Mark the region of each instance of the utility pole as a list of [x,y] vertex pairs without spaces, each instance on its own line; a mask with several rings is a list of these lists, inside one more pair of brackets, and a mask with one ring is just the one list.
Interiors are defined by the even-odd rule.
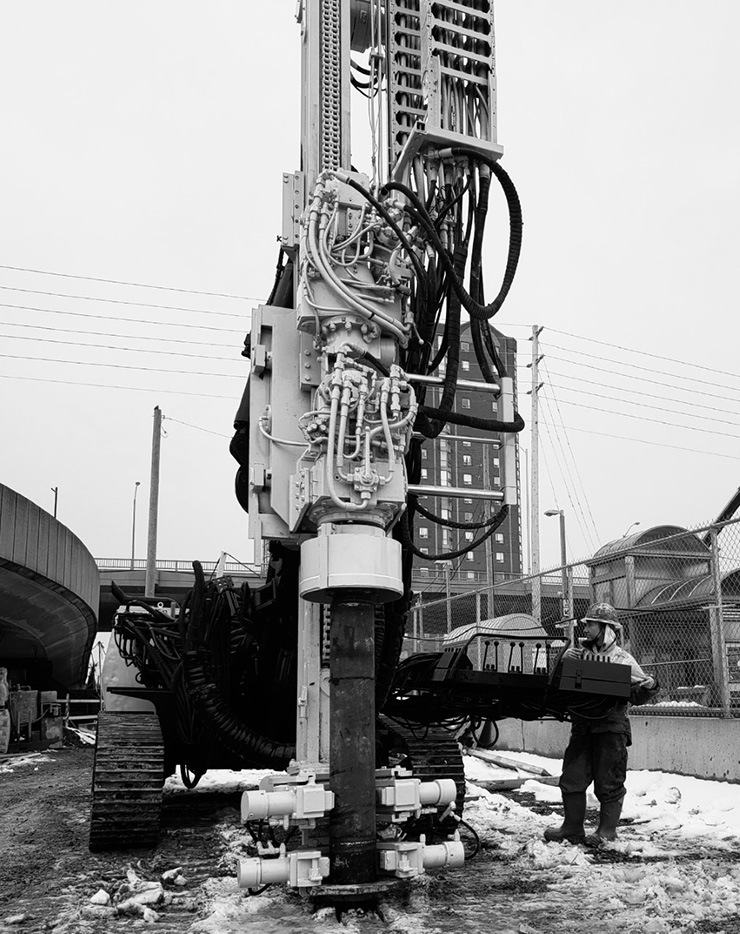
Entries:
[[156,556],[157,550],[157,529],[159,486],[161,430],[162,414],[160,408],[156,406],[154,410],[152,445],[150,491],[146,573],[145,584],[145,597],[155,597]]
[[532,615],[537,622],[541,622],[541,592],[539,542],[539,500],[538,477],[538,443],[539,439],[538,420],[538,394],[543,383],[540,382],[538,365],[542,357],[539,353],[539,337],[542,327],[533,324],[532,331],[532,361],[528,366],[532,368],[531,399],[531,416],[530,420],[531,438],[530,446],[531,452],[530,493],[529,498],[530,502],[531,556]]

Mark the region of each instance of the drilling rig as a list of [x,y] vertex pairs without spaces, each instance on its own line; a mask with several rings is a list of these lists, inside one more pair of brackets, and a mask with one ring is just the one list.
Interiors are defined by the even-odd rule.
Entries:
[[[490,323],[511,288],[521,248],[522,216],[516,189],[499,161],[503,151],[497,141],[492,0],[301,0],[297,14],[302,40],[302,135],[299,171],[284,175],[280,257],[271,297],[254,311],[244,352],[252,365],[229,449],[238,462],[236,497],[249,517],[250,536],[270,558],[266,585],[251,592],[224,579],[207,581],[195,562],[196,585],[179,612],[115,591],[122,605],[113,630],[120,666],[108,683],[111,699],[98,725],[90,848],[155,844],[163,778],[178,767],[189,788],[209,767],[268,767],[277,771],[242,799],[242,817],[258,853],[240,864],[239,884],[250,890],[275,881],[335,902],[366,898],[435,867],[462,865],[465,851],[458,832],[464,797],[462,757],[450,725],[511,716],[564,718],[585,702],[594,716],[630,685],[604,684],[597,670],[585,690],[581,669],[563,683],[559,661],[547,652],[534,669],[473,671],[464,648],[401,659],[414,559],[455,559],[490,538],[517,502],[515,436],[525,425],[516,410],[513,376],[506,369]],[[422,449],[451,428],[488,435],[504,457],[504,488],[439,487],[421,482]],[[509,244],[502,280],[492,301],[483,297],[483,239],[492,184],[499,186],[508,209]],[[444,555],[426,555],[414,542],[416,516],[476,534]],[[350,155],[350,97],[370,116],[369,173],[356,171]],[[457,523],[431,505],[439,498],[477,498],[486,512],[477,522]],[[471,417],[454,405],[459,388],[488,395],[494,417]],[[460,378],[460,338],[467,317],[481,378]]]
[[[500,307],[513,280],[521,242],[521,213],[516,191],[498,162],[502,152],[496,140],[493,12],[490,0],[323,0],[300,3],[298,16],[303,37],[301,170],[284,176],[282,253],[285,258],[270,303],[254,313],[250,343],[251,375],[232,449],[242,456],[237,486],[249,515],[251,537],[298,550],[298,717],[294,776],[281,786],[297,794],[308,776],[321,787],[329,819],[328,883],[335,894],[377,884],[378,866],[420,868],[425,862],[460,864],[463,850],[459,840],[444,841],[439,852],[421,842],[376,842],[376,811],[381,797],[397,815],[453,806],[459,790],[451,778],[423,782],[411,772],[377,769],[376,701],[383,702],[383,672],[396,670],[409,594],[416,498],[441,492],[419,484],[421,445],[452,422],[502,433],[504,457],[514,458],[513,434],[524,426],[514,409],[513,378],[500,370],[487,323]],[[479,425],[454,412],[462,311],[469,314],[487,382],[471,388],[492,393],[501,416]],[[511,212],[511,241],[503,285],[490,305],[483,298],[481,251],[491,178],[501,183]],[[370,176],[354,170],[350,150],[351,88],[366,97],[372,132]],[[478,531],[491,536],[515,501],[515,487],[477,492],[491,507]],[[265,861],[251,864],[249,883],[261,882]],[[438,405],[428,403],[429,387],[440,387]],[[468,496],[471,491],[447,487],[444,496]]]

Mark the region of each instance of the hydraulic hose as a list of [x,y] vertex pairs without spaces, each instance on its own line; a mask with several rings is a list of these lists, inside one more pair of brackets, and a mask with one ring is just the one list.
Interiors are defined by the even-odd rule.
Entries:
[[506,422],[495,419],[486,419],[455,412],[442,413],[436,408],[423,405],[419,407],[420,414],[429,418],[443,417],[447,422],[489,432],[509,432],[516,433],[522,431],[525,426],[525,422],[519,413],[515,413],[514,421]]
[[449,519],[445,519],[434,514],[421,505],[416,497],[414,497],[414,510],[424,517],[437,524],[445,527],[462,530],[473,530],[486,528],[492,523],[497,521],[497,515],[492,516],[485,520],[478,522],[460,522]]
[[239,719],[216,686],[207,653],[202,647],[201,640],[206,599],[204,574],[200,562],[194,561],[195,582],[185,644],[186,650],[183,654],[183,666],[186,683],[196,709],[211,725],[223,746],[236,756],[258,767],[285,768],[295,754],[294,745],[279,742],[263,736],[246,725]]
[[399,523],[402,543],[404,547],[420,558],[427,561],[450,560],[464,555],[485,542],[498,529],[508,516],[509,506],[504,504],[494,517],[494,521],[483,535],[473,542],[467,543],[464,548],[449,552],[433,554],[426,554],[416,547],[412,537],[408,514],[404,513]]
[[463,306],[473,318],[488,320],[496,314],[502,305],[512,285],[518,263],[521,250],[523,223],[521,206],[515,186],[506,172],[497,162],[485,158],[475,151],[461,147],[455,147],[444,152],[451,155],[471,158],[488,165],[500,184],[505,195],[509,211],[510,227],[510,235],[507,262],[501,286],[495,299],[487,305],[483,305],[473,299],[465,289],[460,279],[455,276],[453,264],[424,205],[413,191],[407,186],[397,182],[388,182],[381,190],[381,194],[394,190],[399,191],[414,205],[414,209],[407,209],[413,218],[423,226],[434,246],[443,264],[452,277],[452,285]]

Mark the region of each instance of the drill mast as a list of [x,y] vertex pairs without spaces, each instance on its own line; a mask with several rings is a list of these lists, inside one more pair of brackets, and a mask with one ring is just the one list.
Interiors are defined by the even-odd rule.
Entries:
[[[377,883],[376,809],[383,784],[399,802],[412,783],[417,806],[425,784],[400,772],[376,771],[376,635],[384,641],[377,654],[399,654],[404,612],[409,608],[414,516],[418,496],[439,494],[419,484],[421,441],[434,438],[451,422],[498,433],[509,464],[506,489],[476,492],[490,503],[490,515],[479,527],[487,538],[516,502],[513,434],[524,426],[514,409],[513,382],[498,359],[487,322],[499,308],[511,283],[519,251],[516,192],[497,162],[493,13],[490,0],[301,0],[297,16],[302,34],[302,134],[300,171],[284,175],[282,269],[270,302],[253,313],[249,397],[249,474],[246,493],[252,538],[300,549],[297,747],[287,776],[269,783],[267,810],[285,796],[280,816],[303,831],[303,855],[284,856],[280,878],[299,887],[348,891]],[[491,176],[503,185],[512,217],[512,240],[504,283],[496,299],[487,305],[482,294],[481,250]],[[454,411],[462,309],[468,313],[485,380],[466,385],[493,397],[497,418],[469,420]],[[355,171],[351,159],[350,89],[367,98],[371,132],[371,172]],[[379,862],[422,868],[438,858],[421,842],[411,856],[397,843]],[[242,885],[256,884],[278,866],[259,858],[243,868]],[[329,857],[311,843],[316,821],[329,817]],[[263,798],[245,796],[245,815],[261,812]],[[462,848],[450,842],[448,863],[460,863]],[[445,497],[471,496],[470,489],[444,488]],[[440,798],[440,807],[451,806],[449,788]]]

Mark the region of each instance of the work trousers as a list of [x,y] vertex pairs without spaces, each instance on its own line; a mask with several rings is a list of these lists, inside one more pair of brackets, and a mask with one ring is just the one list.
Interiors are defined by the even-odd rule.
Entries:
[[566,794],[585,792],[593,780],[595,796],[602,803],[622,800],[626,794],[625,784],[628,754],[627,749],[627,737],[626,733],[604,732],[591,732],[583,734],[571,734],[570,741],[564,755],[562,774],[559,783],[562,793]]

